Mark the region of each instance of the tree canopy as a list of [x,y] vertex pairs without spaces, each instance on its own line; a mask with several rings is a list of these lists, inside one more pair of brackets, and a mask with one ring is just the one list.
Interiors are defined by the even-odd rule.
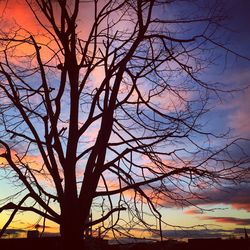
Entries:
[[[244,176],[249,158],[242,147],[242,138],[231,138],[227,132],[220,134],[209,130],[202,118],[210,111],[212,101],[223,93],[233,91],[218,84],[207,82],[204,74],[220,52],[234,53],[223,44],[223,23],[226,18],[219,1],[178,1],[146,0],[107,1],[25,0],[26,7],[33,15],[33,21],[38,29],[31,30],[1,19],[0,48],[0,140],[1,174],[7,177],[17,188],[15,193],[11,194],[11,201],[6,199],[0,210],[13,210],[3,230],[8,226],[18,211],[31,211],[46,219],[60,224],[60,234],[68,240],[81,238],[85,229],[93,225],[100,227],[103,234],[111,229],[116,237],[120,233],[129,236],[129,228],[142,225],[153,229],[148,216],[156,216],[159,233],[164,222],[160,212],[160,206],[182,205],[187,204],[200,197],[200,191],[212,186],[225,185],[241,181]],[[87,220],[92,210],[94,220]]]

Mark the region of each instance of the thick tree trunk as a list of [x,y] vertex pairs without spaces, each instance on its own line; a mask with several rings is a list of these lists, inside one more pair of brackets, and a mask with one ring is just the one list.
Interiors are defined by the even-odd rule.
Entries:
[[81,223],[80,218],[77,218],[74,214],[70,214],[72,215],[62,217],[62,221],[60,227],[61,240],[60,245],[60,250],[81,250],[85,249],[83,243],[83,228]]
[[78,198],[68,193],[68,195],[65,194],[64,201],[61,207],[61,219],[60,226],[61,242],[61,246],[60,250],[83,250],[84,248],[83,243],[84,219],[87,218],[88,214],[83,214],[83,211],[81,211]]

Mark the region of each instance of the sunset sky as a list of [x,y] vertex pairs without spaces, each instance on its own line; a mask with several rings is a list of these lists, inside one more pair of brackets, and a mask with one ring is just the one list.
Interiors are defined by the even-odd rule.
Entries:
[[[241,185],[228,190],[212,190],[204,191],[203,196],[211,198],[204,200],[197,200],[191,201],[198,207],[190,206],[185,204],[181,207],[170,204],[166,200],[165,208],[160,210],[164,219],[169,225],[178,226],[184,226],[185,230],[175,227],[173,232],[171,226],[164,226],[164,235],[168,237],[199,237],[229,235],[232,231],[237,236],[240,232],[243,236],[243,228],[250,229],[250,183],[242,183]],[[211,112],[204,117],[204,122],[209,130],[219,132],[231,129],[232,134],[239,137],[250,138],[250,88],[247,88],[242,91],[223,95],[221,102],[216,102]],[[204,78],[208,81],[217,82],[236,89],[243,88],[250,84],[250,61],[245,60],[229,53],[228,55],[220,57],[215,64],[208,71],[204,72]],[[225,1],[231,11],[231,18],[227,25],[233,30],[228,39],[230,39],[228,47],[237,53],[246,57],[250,58],[250,1],[242,0],[230,0]],[[39,27],[35,21],[31,12],[27,10],[22,0],[9,0],[6,5],[4,1],[0,1],[0,15],[5,21],[5,25],[0,24],[0,28],[6,29],[8,23],[16,22],[26,29],[35,33],[39,31]],[[10,228],[18,231],[19,229],[26,230],[32,228],[34,223],[42,225],[42,220],[37,216],[30,213],[28,214],[21,214],[15,219]],[[0,201],[14,188],[8,180],[2,178],[0,171]],[[46,232],[53,232],[57,231],[56,225],[52,223],[48,223]],[[10,212],[0,214],[0,228],[2,226]],[[148,236],[144,230],[135,228],[137,236]],[[250,142],[246,142],[242,146],[246,152],[250,153]],[[188,228],[199,224],[200,226],[194,229]],[[90,131],[90,136],[98,131]],[[200,206],[204,211],[199,210]]]

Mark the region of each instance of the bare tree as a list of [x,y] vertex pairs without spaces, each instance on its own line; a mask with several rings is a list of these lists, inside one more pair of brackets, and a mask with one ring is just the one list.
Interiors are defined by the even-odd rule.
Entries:
[[[58,223],[66,247],[79,241],[83,236],[84,229],[92,225],[99,225],[103,233],[112,230],[115,236],[119,233],[130,234],[124,229],[142,225],[151,227],[147,221],[147,213],[158,218],[160,229],[163,222],[159,209],[163,200],[181,205],[186,204],[199,195],[199,190],[228,181],[238,181],[249,158],[241,151],[240,157],[234,157],[230,148],[240,146],[238,139],[230,141],[227,135],[215,135],[202,126],[202,118],[209,110],[210,97],[223,91],[218,85],[209,84],[202,80],[202,73],[213,61],[216,48],[227,50],[217,38],[224,18],[221,7],[216,1],[176,1],[148,0],[109,1],[25,0],[40,28],[39,33],[35,34],[21,27],[1,31],[0,96],[1,100],[0,113],[2,174],[6,175],[19,189],[0,209],[13,211],[2,232],[7,228],[18,211],[32,211],[45,219]],[[91,210],[98,206],[94,220],[88,221]]]

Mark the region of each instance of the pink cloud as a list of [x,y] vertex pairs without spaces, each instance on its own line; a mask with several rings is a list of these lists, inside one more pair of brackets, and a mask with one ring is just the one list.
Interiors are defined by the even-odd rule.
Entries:
[[250,89],[249,87],[244,89],[245,86],[249,86],[250,82],[249,80],[250,78],[250,70],[248,69],[247,69],[243,71],[237,71],[226,77],[228,78],[223,80],[229,82],[233,89],[234,88],[238,88],[243,90],[240,92],[234,92],[233,94],[234,96],[225,104],[225,108],[232,110],[229,116],[229,126],[234,129],[235,129],[236,134],[237,134],[245,136],[250,135],[250,108],[249,110],[250,104]]
[[206,220],[212,220],[219,223],[226,223],[239,225],[243,225],[247,226],[250,225],[250,219],[241,218],[231,217],[221,217],[211,216],[207,216],[205,217],[201,217],[201,219]]
[[250,108],[249,110],[250,104],[250,91],[248,90],[243,96],[242,98],[242,102],[239,102],[237,109],[230,117],[230,125],[236,130],[236,134],[242,133],[240,134],[246,135],[250,134],[250,125],[249,127],[250,121]]

